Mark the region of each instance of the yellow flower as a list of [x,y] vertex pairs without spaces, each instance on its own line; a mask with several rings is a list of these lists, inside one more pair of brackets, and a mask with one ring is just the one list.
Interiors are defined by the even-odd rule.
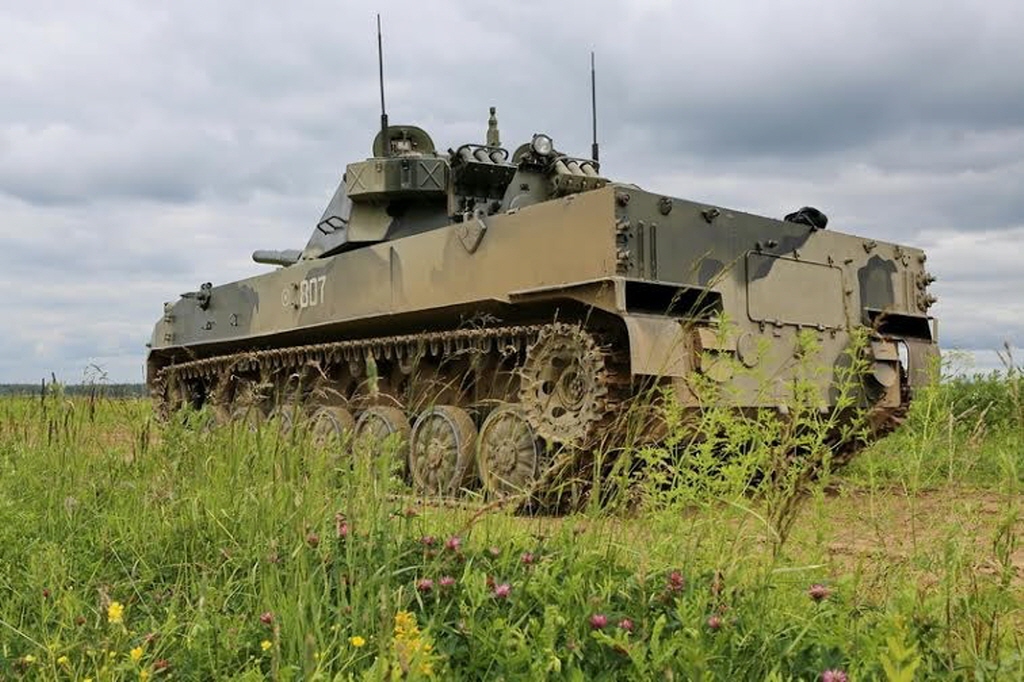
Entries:
[[37,660],[35,656],[30,654],[28,654],[24,656],[22,660],[27,664],[31,664],[33,663]]
[[365,646],[366,642],[364,638],[360,636],[354,636],[349,638],[349,642],[353,647],[360,648]]
[[56,662],[58,665],[65,666],[69,664],[69,658],[65,655],[63,655],[58,658]]
[[263,640],[260,645],[263,651],[267,651],[272,647],[272,643],[268,640]]
[[137,663],[141,660],[143,653],[142,647],[136,647],[130,650],[130,657],[133,662]]
[[145,682],[149,679],[150,675],[149,671],[145,669],[142,669],[139,674],[139,678],[141,682]]
[[107,613],[109,622],[111,623],[118,624],[123,622],[123,616],[124,606],[119,602],[113,600],[108,607]]
[[395,616],[395,624],[394,631],[397,636],[405,634],[411,635],[418,632],[418,627],[415,615],[407,611],[399,611]]

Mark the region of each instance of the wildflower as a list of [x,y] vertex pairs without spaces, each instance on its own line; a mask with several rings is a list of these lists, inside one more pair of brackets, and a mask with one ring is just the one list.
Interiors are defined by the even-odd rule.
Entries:
[[420,592],[426,594],[432,591],[433,587],[433,580],[427,578],[423,578],[416,583],[416,589]]
[[492,589],[495,587],[495,581],[493,577],[494,576],[488,575],[486,577],[486,584],[487,588]]
[[150,675],[149,671],[145,669],[140,671],[139,676],[140,682],[145,682],[149,679]]
[[315,533],[312,532],[307,535],[306,540],[308,546],[315,549],[319,544],[320,540],[319,536]]
[[713,615],[708,618],[707,623],[707,627],[712,631],[717,631],[721,628],[722,624],[720,617],[716,615]]
[[272,624],[273,620],[273,613],[268,611],[260,614],[260,622],[263,624],[268,626]]
[[108,622],[115,624],[119,624],[123,622],[123,615],[124,609],[122,603],[113,600],[109,605],[107,610]]
[[625,618],[620,620],[618,624],[618,628],[625,631],[631,633],[634,629],[634,624],[629,618]]
[[22,659],[22,661],[26,664],[31,664],[35,662],[37,660],[35,656],[31,654],[26,654]]
[[358,648],[365,646],[366,640],[362,637],[357,635],[349,638],[349,642],[353,647]]
[[821,682],[848,682],[848,677],[844,671],[837,669],[824,670],[821,676]]
[[263,640],[260,644],[261,649],[265,652],[269,650],[272,646],[272,643],[268,640]]
[[404,514],[406,518],[414,518],[419,515],[416,509],[410,507],[405,509]]
[[596,630],[603,629],[607,625],[608,621],[607,616],[600,613],[596,613],[591,616],[589,620],[590,627]]
[[153,667],[154,671],[163,671],[169,669],[171,663],[166,659],[159,659],[154,662]]
[[452,536],[445,542],[445,548],[452,551],[458,551],[461,545],[461,538],[458,536]]
[[69,658],[65,655],[61,655],[56,661],[57,664],[61,666],[66,666],[70,664]]
[[685,580],[679,571],[672,571],[668,577],[667,589],[672,592],[681,592],[685,585]]
[[416,617],[411,613],[407,611],[399,611],[395,616],[395,632],[396,636],[404,633],[408,633],[417,629]]
[[493,596],[498,599],[504,599],[508,597],[511,591],[511,585],[507,583],[503,583],[495,586],[493,590]]
[[491,546],[488,550],[492,557],[496,557],[495,558],[499,556],[501,552],[500,548],[496,546]]
[[76,625],[81,626],[85,624],[86,623],[86,619],[85,617],[80,615],[76,617],[74,621]]
[[442,576],[439,580],[439,586],[442,588],[449,588],[455,585],[456,579],[450,576]]
[[424,546],[428,547],[432,547],[436,541],[436,537],[429,535],[421,537],[420,541]]
[[521,563],[525,565],[532,565],[535,561],[535,555],[530,552],[524,552],[521,556]]
[[143,653],[142,647],[136,647],[130,650],[130,657],[133,662],[137,663],[141,660]]
[[42,595],[45,599],[49,599],[49,598],[51,594],[50,590],[46,588],[45,587],[42,591]]
[[831,594],[831,590],[825,585],[816,583],[816,584],[811,585],[807,592],[808,596],[815,602],[820,602],[828,598]]
[[416,618],[411,612],[401,611],[395,615],[394,639],[394,650],[399,668],[407,671],[415,667],[421,674],[428,677],[434,674],[433,666],[434,662],[432,654],[433,647],[428,634],[419,630]]

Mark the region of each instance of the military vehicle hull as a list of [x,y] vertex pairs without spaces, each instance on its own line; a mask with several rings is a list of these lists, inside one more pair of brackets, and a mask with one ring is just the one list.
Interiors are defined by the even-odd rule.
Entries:
[[630,185],[608,185],[297,263],[262,275],[189,294],[169,305],[154,330],[147,365],[148,385],[161,410],[210,404],[224,419],[237,415],[303,414],[322,433],[350,429],[382,435],[395,432],[410,439],[409,462],[413,484],[424,493],[451,493],[479,478],[490,492],[503,493],[522,489],[540,476],[544,449],[553,445],[584,447],[606,434],[610,424],[642,385],[663,384],[682,405],[697,405],[691,379],[700,375],[729,387],[729,401],[738,408],[785,409],[792,393],[801,336],[814,335],[822,371],[816,380],[823,406],[835,406],[836,385],[855,330],[870,330],[869,373],[863,379],[862,396],[886,419],[900,415],[916,388],[926,383],[938,348],[924,255],[920,250],[647,192]]

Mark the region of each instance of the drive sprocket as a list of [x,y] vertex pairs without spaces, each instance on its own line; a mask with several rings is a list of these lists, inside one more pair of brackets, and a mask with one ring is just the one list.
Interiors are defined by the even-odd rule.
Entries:
[[579,326],[563,323],[555,323],[545,327],[527,351],[527,356],[521,371],[520,400],[527,419],[538,435],[549,442],[569,446],[583,446],[594,434],[594,428],[605,416],[608,410],[608,372],[605,355],[593,335]]

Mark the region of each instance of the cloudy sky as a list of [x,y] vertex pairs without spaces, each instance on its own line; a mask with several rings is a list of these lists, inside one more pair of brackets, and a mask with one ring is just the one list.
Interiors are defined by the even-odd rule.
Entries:
[[722,0],[686,3],[657,0],[378,2],[295,0],[291,2],[71,0],[0,1],[0,319],[0,382],[35,382],[53,371],[66,381],[80,380],[89,365],[99,365],[113,381],[142,380],[145,345],[164,302],[209,280],[221,283],[267,270],[249,261],[253,248],[301,248],[349,162],[366,157],[378,122],[374,14],[382,12],[390,121],[420,124],[442,148],[483,139],[488,106],[497,105],[503,140],[511,148],[539,130],[551,133],[560,149],[585,156],[589,150],[589,51],[596,50],[603,174],[677,196],[778,217],[807,203],[826,211],[835,229],[922,246],[929,255],[944,348],[975,351],[978,367],[995,366],[995,348],[1024,345],[1024,4],[1016,0],[906,0]]

